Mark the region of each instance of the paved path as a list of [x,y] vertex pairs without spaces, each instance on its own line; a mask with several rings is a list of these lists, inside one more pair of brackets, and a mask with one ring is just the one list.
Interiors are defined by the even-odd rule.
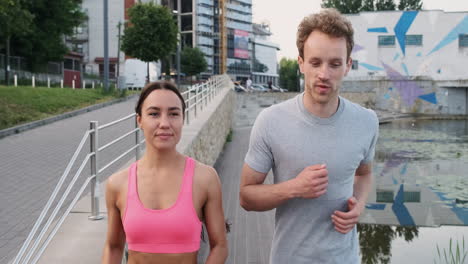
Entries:
[[[89,125],[90,120],[96,120],[103,124],[117,119],[132,113],[137,97],[130,100],[77,116],[63,120],[54,123],[0,139],[0,216],[0,263],[5,263],[15,256],[21,245],[27,236],[72,156]],[[129,139],[118,146],[104,151],[119,153],[133,142]],[[117,129],[111,128],[102,135],[100,139],[101,144],[109,141]],[[106,170],[103,176],[108,176],[109,172],[122,166],[122,161]],[[79,157],[80,163],[85,154],[89,149],[88,141]],[[119,128],[131,128],[134,123],[130,121],[119,126]],[[108,160],[101,159],[101,165]],[[89,172],[88,166],[85,171]]]

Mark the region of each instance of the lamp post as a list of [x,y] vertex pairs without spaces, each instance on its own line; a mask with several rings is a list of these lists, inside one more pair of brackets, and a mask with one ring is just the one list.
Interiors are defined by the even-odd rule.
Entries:
[[104,0],[104,12],[103,16],[104,24],[104,90],[107,92],[109,88],[109,65],[108,44],[108,0]]
[[177,17],[178,37],[178,41],[176,57],[177,63],[177,85],[179,88],[180,90],[180,63],[181,43],[181,0],[177,0]]

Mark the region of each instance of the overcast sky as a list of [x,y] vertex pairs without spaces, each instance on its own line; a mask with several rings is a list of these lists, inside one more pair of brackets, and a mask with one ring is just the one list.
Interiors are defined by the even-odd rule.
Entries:
[[[280,50],[278,53],[278,62],[282,57],[297,58],[297,49],[295,45],[295,36],[298,25],[303,17],[311,13],[316,12],[320,9],[321,0],[289,0],[285,1],[271,0],[252,0],[253,10],[253,21],[259,23],[264,21],[269,23],[272,33],[271,40],[280,45]],[[468,0],[423,0],[423,9],[431,10],[438,9],[449,11],[468,11]]]

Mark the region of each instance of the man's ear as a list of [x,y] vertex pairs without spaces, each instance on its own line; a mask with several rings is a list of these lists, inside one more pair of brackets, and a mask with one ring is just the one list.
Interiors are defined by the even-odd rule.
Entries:
[[301,73],[304,74],[303,65],[304,65],[304,61],[302,57],[300,56],[298,56],[298,62],[299,68]]
[[353,61],[351,57],[349,57],[347,63],[346,62],[346,67],[345,76],[347,75],[350,70],[352,66],[352,63]]

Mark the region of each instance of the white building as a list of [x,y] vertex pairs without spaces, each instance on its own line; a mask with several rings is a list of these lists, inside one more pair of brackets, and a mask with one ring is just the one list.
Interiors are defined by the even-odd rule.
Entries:
[[[275,85],[277,85],[279,80],[277,59],[277,52],[280,46],[274,43],[269,40],[269,36],[272,34],[269,29],[268,25],[257,24],[253,24],[253,29],[252,52],[253,56],[252,63],[252,81],[255,83],[259,83],[266,84],[270,81]],[[264,65],[265,67],[258,65]]]
[[391,69],[404,76],[425,76],[435,80],[456,80],[468,78],[468,72],[466,66],[468,59],[468,12],[446,12],[439,10],[430,11],[396,11],[364,12],[354,15],[347,15],[355,30],[355,47],[352,54],[353,62],[353,69],[349,72],[349,77],[365,77],[370,75],[385,76],[390,76]]
[[468,12],[446,12],[439,10],[428,10],[426,11],[392,11],[364,12],[347,16],[353,25],[355,32],[355,46],[352,52],[353,66],[343,84],[343,91],[352,92],[368,92],[375,93],[375,108],[406,113],[464,115],[468,114]]

